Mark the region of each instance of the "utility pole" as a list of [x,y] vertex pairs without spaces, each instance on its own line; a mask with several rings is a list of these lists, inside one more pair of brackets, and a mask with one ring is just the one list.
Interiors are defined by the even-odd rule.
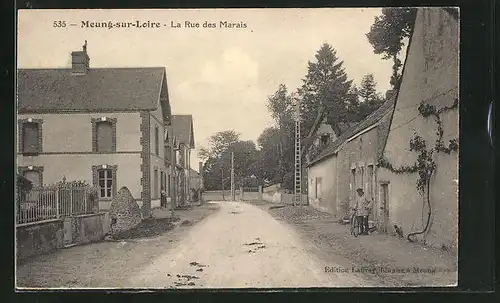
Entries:
[[225,200],[224,189],[224,171],[222,167],[221,170],[221,178],[222,184],[221,182],[222,194],[222,198],[223,202]]
[[234,152],[232,152],[231,155],[231,201],[235,201],[235,186],[234,173],[235,175],[234,168]]
[[294,207],[297,204],[301,205],[301,195],[302,179],[301,172],[302,174],[301,159],[301,145],[300,122],[300,103],[299,99],[296,99],[296,106],[294,118],[295,120],[295,162],[294,185],[294,193],[295,195],[293,203]]

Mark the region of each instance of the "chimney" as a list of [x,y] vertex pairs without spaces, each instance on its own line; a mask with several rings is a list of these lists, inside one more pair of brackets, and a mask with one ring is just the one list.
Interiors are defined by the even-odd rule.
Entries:
[[391,99],[394,93],[394,90],[387,90],[386,93],[386,100],[387,100]]
[[72,73],[77,74],[85,74],[88,72],[89,68],[89,63],[90,59],[87,53],[87,42],[85,39],[85,43],[83,46],[83,50],[81,51],[74,51],[71,53],[72,57]]

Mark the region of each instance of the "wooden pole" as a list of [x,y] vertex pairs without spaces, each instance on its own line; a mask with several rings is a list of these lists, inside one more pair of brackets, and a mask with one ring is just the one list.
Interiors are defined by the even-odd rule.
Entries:
[[234,152],[232,152],[231,155],[231,201],[235,201],[235,192],[234,175]]
[[225,200],[224,189],[224,177],[223,168],[221,168],[221,177],[222,185],[221,183],[222,193],[222,198],[223,202]]

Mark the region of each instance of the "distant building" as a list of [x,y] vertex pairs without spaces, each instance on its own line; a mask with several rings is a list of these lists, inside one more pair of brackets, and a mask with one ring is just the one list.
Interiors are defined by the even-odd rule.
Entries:
[[182,205],[189,200],[190,187],[190,168],[191,150],[195,148],[193,121],[192,115],[172,115],[172,131],[175,138],[175,156],[176,178],[175,184],[176,186],[177,201],[178,205]]
[[143,211],[148,212],[151,205],[155,207],[160,205],[160,191],[168,179],[160,176],[168,175],[169,167],[163,146],[165,129],[171,125],[172,119],[168,93],[165,67],[139,68],[90,68],[86,41],[82,51],[72,52],[72,68],[50,69],[19,69],[17,75],[18,86],[17,91],[18,110],[17,127],[18,140],[17,149],[17,163],[19,172],[27,177],[37,186],[55,183],[65,178],[69,180],[85,180],[99,188],[101,209],[108,209],[112,198],[122,186],[126,186],[139,204],[144,206]]

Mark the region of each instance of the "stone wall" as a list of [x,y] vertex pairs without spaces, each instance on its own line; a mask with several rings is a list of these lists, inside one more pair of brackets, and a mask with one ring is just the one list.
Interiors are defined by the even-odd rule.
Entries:
[[99,241],[104,239],[106,227],[104,226],[107,224],[104,213],[100,213],[98,214],[94,214],[77,216],[69,218],[72,222],[71,226],[72,228],[71,235],[72,233],[72,244],[85,244]]
[[54,251],[63,247],[64,243],[63,224],[63,220],[50,220],[20,225],[16,227],[16,256],[19,263],[31,257]]

